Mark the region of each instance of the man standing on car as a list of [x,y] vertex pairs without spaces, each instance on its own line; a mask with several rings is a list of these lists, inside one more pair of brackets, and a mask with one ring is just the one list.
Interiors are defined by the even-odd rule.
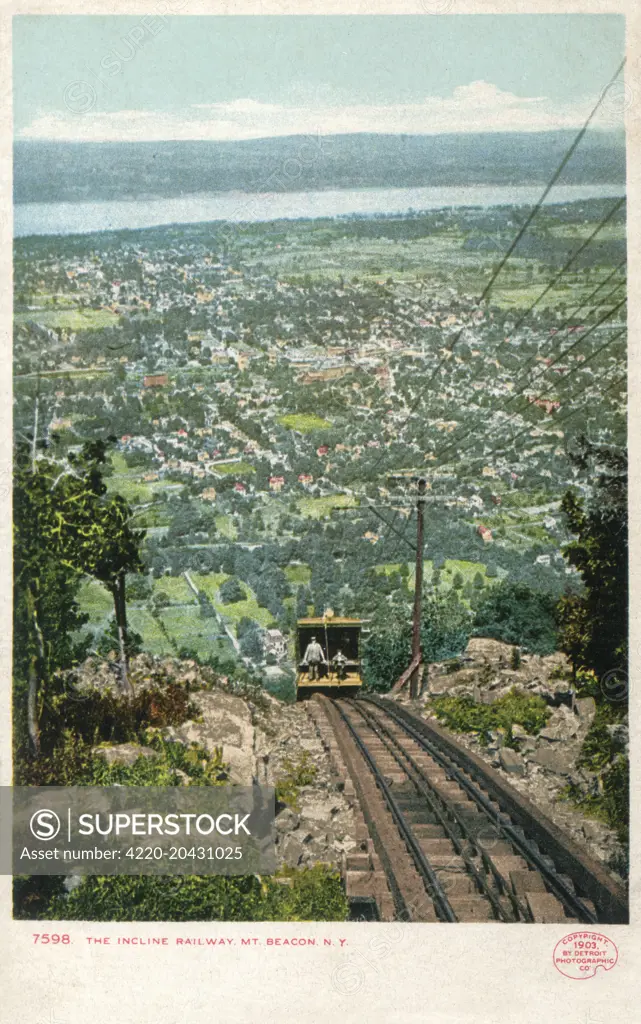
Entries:
[[304,655],[303,661],[308,667],[308,679],[317,681],[320,677],[320,668],[321,664],[326,665],[327,663],[322,647],[317,641],[316,637],[312,637],[311,641],[308,645]]

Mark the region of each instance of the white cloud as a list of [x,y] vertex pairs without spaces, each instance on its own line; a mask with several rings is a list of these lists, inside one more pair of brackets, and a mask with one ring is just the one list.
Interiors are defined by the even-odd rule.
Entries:
[[[426,97],[422,102],[390,105],[286,106],[263,103],[246,97],[225,103],[197,104],[177,113],[137,110],[106,112],[92,109],[85,113],[64,112],[41,114],[18,134],[18,138],[84,141],[233,140],[302,134],[322,135],[364,132],[421,134],[456,133],[487,131],[536,131],[580,127],[594,103],[594,98],[570,105],[557,105],[545,97],[519,97],[485,81],[477,81],[456,88],[450,97]],[[619,112],[606,109],[602,117],[594,122],[597,127],[621,127]]]

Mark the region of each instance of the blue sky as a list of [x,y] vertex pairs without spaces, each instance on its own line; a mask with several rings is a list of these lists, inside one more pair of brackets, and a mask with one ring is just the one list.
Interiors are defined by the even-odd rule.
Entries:
[[[68,139],[245,138],[290,134],[365,131],[425,132],[565,128],[580,125],[623,57],[625,20],[619,15],[383,16],[216,17],[18,16],[13,19],[15,137]],[[614,89],[611,103],[606,103],[601,127],[616,127],[621,102]]]

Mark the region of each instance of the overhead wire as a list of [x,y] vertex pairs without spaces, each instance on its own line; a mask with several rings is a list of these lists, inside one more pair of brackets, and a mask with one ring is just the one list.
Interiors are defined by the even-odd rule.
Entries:
[[[548,372],[563,358],[573,351],[581,344],[599,327],[627,303],[627,299],[624,299],[607,312],[599,321],[583,334],[571,345],[564,349],[548,364],[541,368],[541,372],[530,377],[503,403],[503,408],[507,408],[518,398],[522,398],[524,394],[538,379],[543,377]],[[450,451],[455,448],[460,452],[459,445],[475,431],[477,427],[469,427],[463,434],[449,442],[444,448],[433,454],[438,466],[444,464],[437,461]],[[620,336],[625,331],[619,331],[617,335],[595,350],[585,359],[580,363],[581,367],[585,366],[605,348]],[[542,394],[535,397],[534,401],[544,398]],[[510,416],[518,415],[518,410]]]
[[568,271],[577,258],[590,246],[596,237],[626,201],[626,197],[621,197],[600,221],[588,237],[569,257],[557,273],[519,319],[512,330],[517,330],[522,326],[539,303],[554,287]]
[[[623,60],[591,111],[535,205],[530,211],[498,265],[493,271],[478,300],[479,308],[490,294],[493,286],[531,224],[543,206],[545,201],[581,142],[604,99],[606,93],[619,76],[625,64]],[[537,305],[561,279],[578,257],[586,250],[606,224],[612,219],[625,202],[625,196],[612,206],[586,240],[571,255],[548,285],[520,318],[514,330],[521,326]],[[465,324],[446,348],[428,380],[428,385],[432,383],[440,369],[449,358],[466,330]],[[625,304],[624,300],[608,313],[573,345],[563,351],[536,379],[541,376],[565,355],[576,347],[611,315]],[[382,521],[387,528],[415,551],[415,546],[402,534],[366,499],[368,508]],[[604,287],[625,262],[624,259],[570,315],[572,317]],[[399,429],[403,430],[414,414],[424,396],[422,388]],[[596,350],[583,362],[582,366],[596,357],[625,332],[620,332]],[[527,387],[527,383],[519,392],[510,397],[507,404],[511,404]],[[379,467],[386,454],[384,449],[374,467],[374,472]],[[532,426],[528,425],[511,438],[510,443]],[[437,457],[438,458],[454,447],[451,442]],[[556,422],[562,422],[570,416],[556,417]],[[532,402],[540,400],[543,395],[538,395]],[[607,294],[608,299],[616,288]],[[439,461],[439,466],[448,464]],[[572,410],[571,415],[580,410]],[[471,430],[462,436],[467,437]],[[563,326],[567,326],[569,319]]]
[[[528,423],[509,439],[508,443],[501,442],[498,447],[492,449],[488,452],[481,452],[476,457],[487,462],[494,456],[498,454],[504,454],[516,439],[536,427],[536,424]],[[583,407],[577,407],[565,414],[554,418],[554,423],[560,423],[583,411]],[[588,386],[583,386],[572,394],[567,396],[567,401],[572,401],[588,390]],[[626,380],[626,375],[623,374],[604,390],[602,394],[606,394],[622,381]],[[610,344],[614,339],[610,339],[610,341],[600,348],[602,350]],[[625,333],[625,329],[620,331],[617,337]],[[465,454],[472,449],[468,449],[462,454]]]
[[[543,206],[545,201],[581,142],[597,112],[602,104],[608,91],[619,76],[626,63],[625,58],[620,64],[601,94],[545,188],[543,192],[523,223],[484,288],[478,301],[479,307],[490,294],[494,284],[532,222]],[[451,343],[446,348],[427,382],[428,386],[432,383],[440,369],[449,358],[466,329],[463,325]],[[423,399],[423,390],[421,390],[400,427],[404,429]],[[623,203],[624,199],[617,202],[608,215],[608,221]],[[572,259],[587,247],[585,242],[574,255]],[[383,451],[377,465],[382,462],[384,455]],[[543,297],[539,296],[537,302]],[[603,224],[598,227],[599,231]]]

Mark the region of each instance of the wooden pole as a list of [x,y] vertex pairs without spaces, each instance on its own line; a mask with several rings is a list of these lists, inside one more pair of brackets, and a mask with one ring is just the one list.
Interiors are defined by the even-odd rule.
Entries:
[[418,483],[417,514],[417,538],[413,622],[412,645],[412,663],[416,665],[410,677],[410,698],[415,699],[419,696],[421,651],[421,628],[423,577],[424,547],[424,517],[426,482],[425,478],[419,478]]

